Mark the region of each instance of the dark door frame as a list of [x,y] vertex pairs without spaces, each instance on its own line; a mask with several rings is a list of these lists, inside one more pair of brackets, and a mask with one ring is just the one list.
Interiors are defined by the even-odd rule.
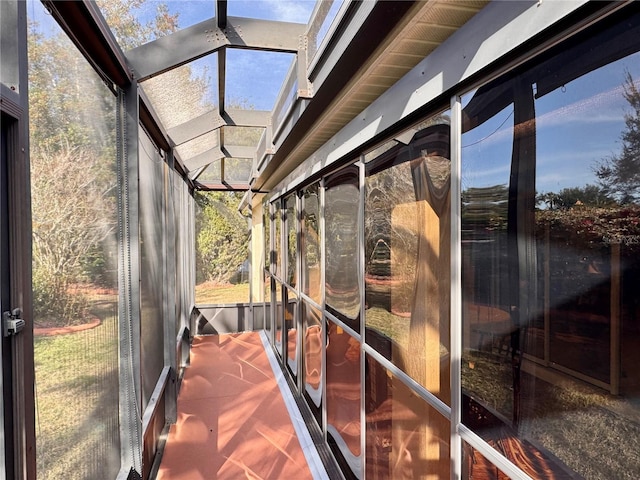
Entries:
[[5,311],[21,310],[21,317],[26,323],[24,328],[18,333],[5,336],[4,323],[0,329],[0,361],[2,383],[0,387],[0,423],[2,427],[0,431],[0,470],[4,469],[6,477],[18,480],[30,480],[36,477],[35,405],[32,306],[32,280],[30,176],[28,128],[27,37],[26,3],[15,0],[11,2],[0,1],[2,12],[0,41],[3,53],[0,80],[1,147],[0,152],[0,284],[1,301],[0,320]]

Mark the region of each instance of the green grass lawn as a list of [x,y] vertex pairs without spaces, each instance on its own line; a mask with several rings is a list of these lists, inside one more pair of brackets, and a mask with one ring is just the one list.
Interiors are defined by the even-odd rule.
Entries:
[[83,479],[114,478],[120,467],[118,405],[118,351],[117,296],[102,296],[91,301],[91,313],[100,318],[101,324],[93,329],[75,333],[45,337],[35,336],[36,398],[36,410],[37,466],[39,479]]
[[233,284],[224,284],[222,285],[206,282],[195,287],[195,300],[197,304],[224,304],[245,303],[249,303],[249,283]]
[[[98,327],[81,332],[50,336],[35,336],[36,389],[37,413],[36,423],[38,479],[88,479],[115,478],[120,465],[118,403],[118,348],[117,295],[93,295],[88,295],[92,317],[88,321],[97,317],[102,321]],[[212,285],[206,284],[198,286],[196,295],[199,303],[221,304],[249,302],[249,283],[233,285]]]
[[376,307],[372,307],[365,311],[365,318],[366,326],[375,330],[385,335],[399,345],[407,346],[408,342],[410,326],[410,318],[402,317],[394,314],[382,308]]

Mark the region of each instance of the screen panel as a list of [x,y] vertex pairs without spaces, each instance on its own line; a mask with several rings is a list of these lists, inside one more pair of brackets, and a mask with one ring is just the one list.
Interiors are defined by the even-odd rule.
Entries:
[[[31,2],[26,10],[31,24],[27,30],[29,37],[29,118],[33,264],[32,268],[35,387],[37,392],[36,469],[41,478],[67,478],[70,471],[79,478],[115,478],[120,470],[119,390],[118,267],[118,230],[116,132],[116,98],[55,21],[40,24],[39,19],[52,19],[40,2]],[[8,272],[3,261],[2,273]],[[7,123],[2,117],[3,132]]]
[[163,266],[164,248],[164,209],[165,205],[164,188],[166,165],[160,153],[144,130],[139,128],[139,169],[140,173],[139,190],[140,259],[141,365],[142,378],[143,410],[149,401],[164,366],[164,321],[163,300],[165,293],[163,288],[165,274]]

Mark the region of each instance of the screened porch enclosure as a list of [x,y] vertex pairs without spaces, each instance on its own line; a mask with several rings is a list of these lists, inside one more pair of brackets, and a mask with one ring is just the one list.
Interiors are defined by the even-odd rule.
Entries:
[[291,478],[380,480],[391,479],[634,479],[640,471],[640,282],[640,4],[634,2],[447,1],[309,1],[1,0],[0,263],[2,330],[0,345],[0,471],[17,480]]

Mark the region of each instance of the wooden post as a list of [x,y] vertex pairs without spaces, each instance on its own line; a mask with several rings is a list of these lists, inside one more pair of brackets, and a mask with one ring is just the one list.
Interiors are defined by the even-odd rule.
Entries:
[[[408,242],[391,242],[392,279],[402,278],[404,269],[415,266],[415,272],[412,277],[412,297],[409,302],[404,298],[395,298],[392,290],[391,304],[409,305],[411,311],[409,331],[409,337],[400,348],[394,346],[393,361],[414,379],[447,404],[451,402],[449,363],[441,361],[441,347],[449,348],[450,288],[450,255],[451,227],[449,186],[450,178],[446,175],[444,183],[435,187],[428,171],[428,162],[433,161],[442,166],[446,159],[435,156],[420,159],[421,164],[414,173],[414,181],[421,181],[422,194],[415,203],[397,205],[392,211],[392,231],[410,232],[415,239],[409,248],[415,248],[418,252],[404,251]],[[422,399],[400,388],[393,402],[400,408],[407,408],[420,417],[416,420],[422,426],[409,428],[407,423],[400,422],[397,429],[394,421],[393,442],[393,456],[399,469],[404,455],[411,454],[420,456],[413,461],[426,462],[430,467],[424,478],[448,478],[450,469],[448,441],[450,433],[449,420],[425,405]],[[413,452],[403,450],[410,438],[415,435]],[[399,289],[395,295],[407,294]],[[401,269],[397,273],[392,269]],[[391,472],[399,475],[403,472]]]
[[264,297],[263,270],[265,263],[265,256],[270,253],[265,251],[264,239],[264,235],[262,195],[258,195],[253,197],[251,205],[251,250],[250,254],[251,258],[251,290],[251,302],[255,303],[264,302]]

